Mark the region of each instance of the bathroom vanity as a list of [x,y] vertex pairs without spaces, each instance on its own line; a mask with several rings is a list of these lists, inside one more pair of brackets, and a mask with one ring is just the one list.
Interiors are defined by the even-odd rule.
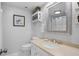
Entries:
[[38,38],[33,38],[32,42],[31,55],[34,56],[79,56],[79,48],[72,47],[64,44],[53,43],[53,42],[42,39]]

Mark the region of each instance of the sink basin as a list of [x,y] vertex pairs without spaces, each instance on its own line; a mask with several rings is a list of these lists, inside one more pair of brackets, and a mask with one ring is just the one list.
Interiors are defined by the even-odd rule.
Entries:
[[57,45],[44,45],[44,47],[49,48],[59,48],[59,46]]

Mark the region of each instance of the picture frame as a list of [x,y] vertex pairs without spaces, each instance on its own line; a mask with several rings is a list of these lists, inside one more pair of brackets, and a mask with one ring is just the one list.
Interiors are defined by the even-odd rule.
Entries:
[[78,6],[79,8],[79,2],[77,2]]
[[25,25],[25,16],[19,15],[15,15],[14,13],[13,18],[13,26],[24,27]]
[[79,14],[77,17],[77,21],[79,22]]

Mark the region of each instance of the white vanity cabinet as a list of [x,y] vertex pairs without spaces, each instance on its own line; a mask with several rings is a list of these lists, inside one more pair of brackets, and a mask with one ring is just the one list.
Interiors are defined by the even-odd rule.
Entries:
[[32,44],[31,51],[31,56],[51,56],[49,54],[38,47],[36,45]]

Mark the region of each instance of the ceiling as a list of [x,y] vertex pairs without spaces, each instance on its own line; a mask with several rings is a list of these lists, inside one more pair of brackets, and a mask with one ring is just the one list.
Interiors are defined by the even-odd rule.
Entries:
[[13,7],[23,8],[27,7],[29,10],[33,10],[34,8],[38,6],[42,7],[46,4],[48,3],[46,2],[2,2],[2,6],[3,5],[7,6],[5,5]]

